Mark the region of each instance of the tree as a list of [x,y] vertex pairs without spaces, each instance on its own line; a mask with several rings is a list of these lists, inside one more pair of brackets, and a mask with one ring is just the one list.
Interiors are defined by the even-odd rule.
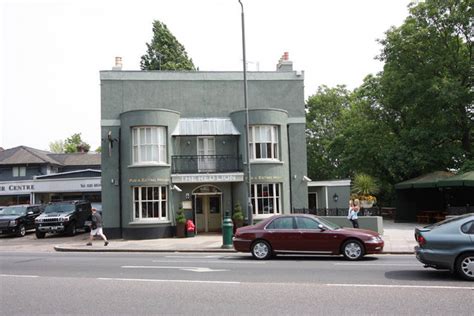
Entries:
[[72,137],[67,138],[64,144],[64,152],[67,153],[84,152],[88,152],[90,149],[90,145],[81,140],[81,133],[77,133],[70,136]]
[[306,105],[306,127],[307,145],[308,167],[308,174],[311,179],[318,180],[326,180],[338,177],[337,168],[339,165],[337,157],[332,156],[329,151],[330,144],[336,135],[336,126],[342,115],[343,110],[349,108],[350,92],[343,86],[338,86],[335,88],[330,88],[324,85],[319,87],[316,93],[308,98]]
[[147,54],[143,55],[141,58],[140,66],[142,70],[195,70],[195,67],[191,59],[188,58],[187,53],[183,45],[178,42],[174,35],[170,32],[165,24],[157,20],[153,21],[153,37],[151,43],[146,43],[147,49]]
[[61,140],[56,140],[58,141],[50,142],[49,144],[49,148],[50,152],[57,153],[64,153],[64,142]]
[[390,29],[386,34],[386,38],[379,42],[384,46],[379,57],[385,64],[380,79],[381,97],[379,101],[391,117],[392,123],[392,131],[405,147],[403,153],[406,161],[412,164],[404,172],[403,177],[410,177],[435,170],[460,167],[464,161],[473,157],[472,141],[474,128],[473,85],[472,69],[473,65],[472,36],[473,38],[472,0],[428,0],[410,6],[410,14],[401,27]]

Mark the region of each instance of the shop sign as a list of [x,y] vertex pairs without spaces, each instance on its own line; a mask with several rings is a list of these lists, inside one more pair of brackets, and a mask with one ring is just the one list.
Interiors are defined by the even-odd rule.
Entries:
[[255,177],[251,177],[252,181],[266,181],[264,182],[272,181],[276,181],[281,182],[283,179],[283,177],[279,176],[253,176]]
[[205,175],[173,175],[172,177],[173,183],[200,183],[204,182],[208,183],[217,182],[243,182],[243,174],[213,174],[211,175],[207,174]]
[[35,189],[35,187],[33,183],[13,183],[9,184],[3,183],[4,184],[0,184],[0,194],[14,194],[29,193]]
[[128,182],[133,184],[136,183],[166,183],[170,182],[166,179],[158,178],[130,178],[129,177]]

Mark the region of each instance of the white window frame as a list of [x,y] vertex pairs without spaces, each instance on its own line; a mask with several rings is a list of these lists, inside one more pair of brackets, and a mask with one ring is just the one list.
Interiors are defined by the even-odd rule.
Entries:
[[[253,213],[255,218],[263,218],[272,216],[277,214],[281,214],[282,185],[281,183],[253,183],[251,188],[252,192],[251,196],[251,200],[253,208]],[[258,190],[259,186],[262,186],[262,193],[263,191],[263,186],[273,186],[273,196],[258,196]],[[271,212],[265,211],[262,207],[261,211],[259,205],[259,200],[264,200],[271,201],[273,206],[273,211]],[[266,202],[262,201],[262,205]]]
[[[249,143],[250,159],[252,161],[279,161],[279,133],[277,125],[254,125],[250,127]],[[266,157],[261,157],[257,157],[257,147],[261,148],[260,149],[260,156],[261,156],[263,151],[267,153]],[[267,147],[268,144],[270,144],[270,152],[268,152]]]
[[166,127],[160,126],[138,126],[132,128],[132,165],[155,164],[167,164],[167,134]]
[[[169,221],[168,204],[168,195],[169,191],[167,186],[136,186],[132,188],[133,217],[133,222],[156,222]],[[152,204],[151,217],[145,216],[143,208],[146,205]],[[158,196],[156,200],[154,196],[153,196],[155,188],[158,192]],[[165,209],[165,216],[163,216],[163,205]],[[138,208],[138,217],[137,214],[137,206]],[[150,198],[150,190],[152,195]]]
[[15,177],[25,177],[26,175],[26,168],[27,167],[23,166],[12,167],[12,176]]

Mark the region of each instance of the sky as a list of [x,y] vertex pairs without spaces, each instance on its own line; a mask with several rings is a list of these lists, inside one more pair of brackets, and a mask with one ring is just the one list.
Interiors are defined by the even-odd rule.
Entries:
[[[241,7],[237,0],[4,0],[0,0],[0,147],[10,148],[22,145],[48,151],[51,142],[65,139],[78,132],[94,151],[100,144],[100,82],[99,71],[112,69],[116,55],[122,57],[124,70],[139,70],[140,57],[146,53],[146,43],[152,42],[152,22],[157,19],[166,24],[171,32],[184,47],[196,66],[203,71],[242,71],[242,44]],[[305,99],[316,93],[318,86],[325,85],[332,87],[342,84],[351,89],[358,87],[366,76],[381,71],[383,64],[375,59],[382,47],[377,42],[391,26],[400,26],[408,14],[408,0],[242,0],[244,6],[247,71],[273,71],[283,52],[288,52],[294,70],[303,70],[305,75]]]

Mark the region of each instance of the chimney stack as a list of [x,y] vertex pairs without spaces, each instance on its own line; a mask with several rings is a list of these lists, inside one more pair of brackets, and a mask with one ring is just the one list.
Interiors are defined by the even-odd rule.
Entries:
[[288,52],[284,52],[277,65],[277,71],[285,72],[292,71],[293,71],[293,65],[292,61],[289,60],[289,54]]
[[115,65],[112,69],[112,70],[117,71],[121,71],[122,69],[122,57],[115,57]]

